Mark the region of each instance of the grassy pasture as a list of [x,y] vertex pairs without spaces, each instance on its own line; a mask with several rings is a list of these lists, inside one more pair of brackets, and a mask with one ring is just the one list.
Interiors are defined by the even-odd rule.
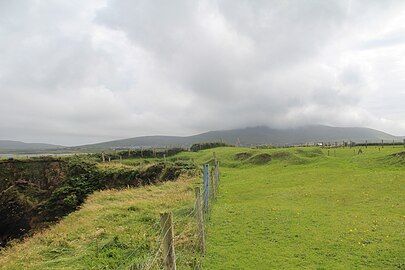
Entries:
[[[379,150],[375,147],[362,148],[363,154],[358,155],[358,148],[341,148],[329,150],[316,148],[297,148],[262,150],[255,150],[238,148],[216,149],[216,153],[221,163],[222,174],[219,197],[214,206],[208,228],[208,253],[203,266],[207,269],[405,269],[405,156],[391,156],[392,153],[404,151],[403,147],[386,147]],[[209,161],[210,155],[206,154],[198,157],[200,162]]]
[[[376,147],[362,148],[363,154],[357,154],[359,148],[322,149],[318,148],[293,148],[257,149],[225,147],[194,152],[183,152],[166,159],[171,161],[191,159],[198,164],[213,162],[213,150],[220,161],[221,177],[219,196],[213,206],[210,219],[207,223],[207,254],[203,261],[203,269],[398,269],[405,269],[405,155],[391,155],[405,150],[402,146],[386,146],[380,150]],[[195,178],[176,181],[147,187],[100,191],[91,195],[81,209],[69,215],[56,225],[20,242],[16,242],[0,252],[0,269],[130,269],[140,269],[153,256],[158,244],[159,232],[159,212],[170,210],[174,211],[177,264],[180,270],[193,268],[195,227],[194,218],[188,214],[193,209]],[[156,159],[127,159],[114,166],[141,166]]]

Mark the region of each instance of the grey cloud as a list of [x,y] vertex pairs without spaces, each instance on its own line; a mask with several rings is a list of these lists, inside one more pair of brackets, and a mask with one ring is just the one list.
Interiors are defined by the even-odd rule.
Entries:
[[[401,1],[325,1],[145,1],[112,0],[108,1],[46,1],[5,1],[0,4],[0,137],[71,144],[149,134],[175,134],[182,135],[215,129],[262,125],[282,127],[321,123],[335,125],[365,125],[397,133],[405,133],[405,115],[397,100],[384,99],[384,103],[376,106],[378,92],[391,91],[391,96],[402,98],[404,85],[401,75],[405,69],[402,60],[390,66],[390,59],[405,59],[404,47],[401,42],[402,24],[405,20],[399,11],[405,4]],[[373,51],[377,48],[392,48],[382,53]],[[363,51],[357,49],[368,45],[368,49]]]

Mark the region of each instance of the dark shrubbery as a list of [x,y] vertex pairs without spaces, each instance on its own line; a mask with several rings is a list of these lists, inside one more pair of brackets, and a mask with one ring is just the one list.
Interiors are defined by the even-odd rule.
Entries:
[[[181,148],[168,148],[170,149],[161,148],[155,149],[150,148],[146,149],[140,149],[132,150],[134,149],[122,150],[109,153],[105,153],[105,158],[108,160],[109,157],[111,160],[118,160],[122,158],[124,159],[131,158],[162,158],[165,156],[167,157],[172,156],[181,152],[186,151],[185,149]],[[93,154],[90,154],[90,157],[94,157],[101,162],[102,158],[102,153],[97,153]]]
[[98,177],[99,175],[96,163],[86,159],[77,157],[67,158],[67,179],[61,183],[61,185],[51,192],[49,199],[42,203],[39,208],[40,216],[47,221],[52,221],[73,211],[81,204],[83,203],[87,195],[101,188],[100,181]]
[[194,144],[190,147],[190,151],[191,151],[195,152],[200,150],[209,149],[219,147],[231,146],[227,144],[222,142],[208,142],[206,143],[198,143]]
[[30,227],[29,221],[32,215],[33,203],[26,199],[24,195],[20,193],[16,187],[12,186],[5,190],[0,193],[0,246],[4,245],[10,237],[17,237],[24,234]]

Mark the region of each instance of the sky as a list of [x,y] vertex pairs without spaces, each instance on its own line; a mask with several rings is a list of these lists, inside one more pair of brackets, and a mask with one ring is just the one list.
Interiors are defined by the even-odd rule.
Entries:
[[281,1],[261,0],[185,1],[169,0],[71,0],[67,1],[39,0],[0,0],[0,139],[5,139],[73,145],[146,135],[189,135],[210,130],[241,128],[262,125],[278,128],[287,128],[313,124],[371,127],[397,135],[405,135],[405,1],[377,0],[334,0]]

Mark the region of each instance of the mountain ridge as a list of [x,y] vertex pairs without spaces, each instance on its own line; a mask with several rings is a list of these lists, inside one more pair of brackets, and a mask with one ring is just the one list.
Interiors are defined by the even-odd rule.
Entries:
[[52,149],[65,148],[65,146],[52,144],[44,143],[28,143],[20,141],[10,140],[0,140],[0,151],[3,150],[43,150]]
[[221,141],[230,144],[238,144],[245,146],[267,144],[278,146],[322,142],[333,142],[351,141],[359,143],[366,140],[370,143],[383,141],[390,142],[393,140],[397,142],[404,140],[405,136],[396,136],[374,129],[362,127],[337,127],[322,125],[309,125],[300,127],[283,129],[272,128],[265,126],[248,127],[239,129],[219,130],[215,130],[189,136],[168,136],[160,135],[142,136],[130,138],[69,147],[58,145],[42,143],[26,143],[18,141],[8,140],[0,140],[0,152],[6,153],[19,152],[74,151],[72,152],[104,150],[107,149],[153,147],[188,147],[195,143]]
[[321,125],[310,125],[302,127],[283,129],[277,129],[264,126],[248,127],[240,129],[218,130],[211,131],[189,136],[165,136],[161,135],[143,136],[92,144],[83,145],[72,148],[75,149],[89,149],[141,147],[153,147],[188,146],[194,143],[205,142],[222,141],[231,144],[237,144],[238,140],[242,146],[265,144],[279,145],[312,143],[324,141],[325,142],[345,141],[364,142],[366,139],[369,142],[378,142],[390,140],[399,141],[405,138],[402,136],[395,136],[375,129],[360,127],[336,127]]

